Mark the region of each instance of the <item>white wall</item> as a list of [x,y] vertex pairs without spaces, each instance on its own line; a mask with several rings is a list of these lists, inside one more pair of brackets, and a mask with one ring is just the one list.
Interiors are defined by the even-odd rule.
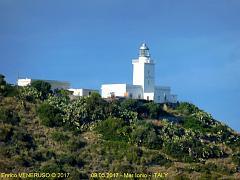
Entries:
[[170,87],[158,86],[155,87],[154,97],[154,101],[157,103],[159,103],[170,102],[171,98],[170,94],[171,90]]
[[132,62],[133,66],[133,85],[140,85],[144,86],[144,63],[140,63],[138,59],[134,59]]
[[26,78],[24,79],[18,79],[17,81],[17,85],[20,86],[27,86],[31,84],[31,79]]
[[101,96],[104,98],[108,98],[112,96],[112,95],[116,97],[117,96],[123,97],[127,95],[126,93],[127,91],[126,86],[127,88],[127,84],[103,84],[101,87]]
[[143,99],[143,91],[142,86],[137,85],[121,84],[104,84],[101,89],[102,91],[102,97],[104,98],[108,98],[112,96],[110,95],[114,95],[116,97],[123,97],[135,99]]
[[142,86],[145,93],[150,93],[154,92],[155,82],[155,66],[153,62],[154,61],[149,58],[145,57],[139,57],[139,59],[134,59],[132,60],[133,68],[133,85],[140,85]]
[[170,98],[170,102],[173,103],[177,103],[177,95],[172,95],[171,93]]
[[143,88],[145,93],[150,93],[154,92],[155,84],[155,68],[153,63],[144,63],[144,86]]
[[171,92],[171,88],[169,87],[160,86],[156,86],[155,88],[154,101],[157,103],[163,103],[168,102],[173,103],[177,103],[177,95],[172,95]]
[[128,83],[127,88],[127,93],[129,98],[136,99],[141,99],[145,98],[143,96],[143,91],[142,86],[138,85],[129,85]]
[[78,96],[82,96],[82,89],[76,89],[70,88],[72,89],[67,89],[72,92],[74,93],[71,95]]
[[154,100],[154,92],[150,93],[144,93],[144,99],[147,100]]
[[72,91],[74,96],[88,96],[92,93],[99,93],[98,90],[90,89],[86,89],[80,88],[82,89],[76,89],[72,88],[67,90]]

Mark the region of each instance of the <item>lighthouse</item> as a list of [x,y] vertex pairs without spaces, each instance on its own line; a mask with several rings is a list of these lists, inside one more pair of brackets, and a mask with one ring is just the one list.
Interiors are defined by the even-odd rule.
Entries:
[[150,55],[148,46],[144,43],[140,46],[139,51],[139,55],[138,59],[134,59],[132,60],[133,68],[133,85],[141,85],[143,89],[144,97],[144,99],[150,100],[154,100],[154,96],[155,80],[155,65],[153,60],[152,60]]
[[155,64],[153,60],[150,55],[149,49],[146,43],[142,43],[139,48],[139,51],[138,58],[132,60],[133,70],[133,83],[131,84],[102,84],[101,91],[102,89],[102,93],[101,93],[103,98],[115,97],[124,98],[139,99],[143,99],[156,102],[157,103],[176,103],[177,101],[177,96],[172,94],[171,95],[171,91],[170,87],[166,86],[156,86],[155,83]]

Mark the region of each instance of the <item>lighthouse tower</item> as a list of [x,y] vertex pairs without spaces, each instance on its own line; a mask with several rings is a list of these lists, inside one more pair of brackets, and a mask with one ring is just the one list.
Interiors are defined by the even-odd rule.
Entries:
[[155,80],[155,66],[153,61],[150,57],[149,49],[145,43],[144,43],[140,46],[139,51],[139,55],[138,59],[134,59],[132,60],[133,68],[133,85],[141,85],[143,89],[144,97],[144,99],[149,100],[154,100],[154,96]]

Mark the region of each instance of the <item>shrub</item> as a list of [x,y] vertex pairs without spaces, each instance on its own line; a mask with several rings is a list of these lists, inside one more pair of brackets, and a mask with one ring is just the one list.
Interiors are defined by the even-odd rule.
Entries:
[[7,94],[6,85],[7,84],[5,80],[5,76],[1,74],[0,75],[0,96],[5,96]]
[[40,98],[42,94],[37,89],[33,87],[27,86],[28,87],[23,87],[19,90],[19,94],[18,95],[20,99],[25,100],[30,102],[34,102],[35,100]]
[[148,103],[146,103],[145,106],[147,109],[147,113],[149,118],[154,119],[158,119],[159,115],[160,115],[161,107],[160,108],[159,104],[152,102]]
[[71,138],[68,142],[68,148],[69,150],[74,152],[82,148],[87,144],[78,138]]
[[226,155],[225,154],[219,147],[215,146],[209,146],[211,145],[201,143],[197,138],[193,138],[185,139],[186,138],[176,141],[168,141],[164,142],[163,151],[168,154],[179,160],[186,162],[198,162],[204,159],[215,158],[223,157]]
[[124,110],[125,109],[132,111],[137,112],[138,108],[140,105],[138,100],[132,99],[126,99],[121,102],[121,106]]
[[59,163],[63,165],[66,164],[68,164],[72,166],[75,166],[77,163],[76,159],[73,155],[69,154],[62,154],[57,158],[59,159]]
[[44,104],[41,104],[37,111],[39,117],[40,117],[42,124],[49,127],[62,126],[63,124],[62,116],[62,112],[58,109],[46,103],[42,103]]
[[5,76],[1,74],[0,75],[0,85],[6,85]]
[[175,175],[174,180],[190,180],[187,176],[183,174],[180,174],[176,176]]
[[25,157],[27,156],[22,154],[20,155],[16,155],[18,156],[14,157],[15,162],[20,166],[26,167],[30,167],[31,165],[31,159],[29,157]]
[[194,117],[193,116],[189,116],[185,118],[183,122],[183,127],[193,129],[193,130],[197,130],[201,132],[208,132],[210,131],[208,126],[200,121]]
[[176,108],[177,110],[184,114],[189,115],[190,115],[199,111],[199,108],[194,105],[190,103],[185,102],[181,102]]
[[49,161],[42,163],[40,169],[41,172],[50,173],[54,173],[63,172],[62,169],[62,167],[57,161],[53,160],[49,160]]
[[142,118],[146,117],[147,113],[148,113],[148,109],[145,105],[145,101],[143,100],[130,99],[126,99],[122,101],[120,105],[121,109],[124,109],[130,111],[136,112],[138,114],[138,118],[140,119],[144,119]]
[[238,166],[240,166],[240,152],[236,152],[238,153],[234,153],[232,156],[232,159],[234,163]]
[[9,97],[15,97],[13,96],[17,97],[19,94],[19,92],[17,86],[12,86],[14,85],[7,84],[6,89],[7,93],[6,91],[6,96]]
[[37,149],[36,151],[34,151],[33,155],[33,159],[34,159],[38,161],[45,161],[49,159],[53,159],[56,158],[56,155],[53,149],[41,148]]
[[35,80],[37,81],[33,81],[31,84],[31,86],[38,90],[40,93],[41,91],[41,97],[42,99],[46,99],[46,98],[48,94],[48,93],[52,92],[50,91],[51,89],[51,84],[47,82],[40,80]]
[[105,119],[106,117],[106,108],[107,102],[103,100],[99,94],[97,93],[93,93],[88,97],[86,99],[86,108],[88,113],[89,119],[90,121],[101,120]]
[[[86,173],[82,173],[78,168],[67,165],[64,165],[63,170],[65,172],[70,173],[69,177],[66,178],[69,180],[74,180],[81,179],[79,180],[84,179],[89,179]],[[62,180],[64,177],[63,175]]]
[[133,146],[123,141],[106,141],[102,143],[101,142],[101,147],[102,151],[101,154],[102,154],[104,159],[108,160],[108,163],[111,163],[115,161],[119,161],[121,162],[123,161],[128,163],[129,164],[139,164],[140,162],[141,157],[143,153],[141,149],[135,146]]
[[217,164],[210,162],[208,163],[203,165],[200,169],[201,173],[202,172],[210,173],[213,172],[221,173],[227,175],[233,174],[234,172],[226,166],[222,164]]
[[10,141],[13,134],[13,129],[11,125],[4,124],[0,124],[0,141],[7,142],[9,142]]
[[95,129],[98,133],[102,134],[104,139],[108,140],[117,141],[124,141],[128,140],[127,135],[126,133],[125,135],[126,129],[122,127],[124,127],[128,125],[123,119],[117,118],[110,118],[112,117],[108,118],[108,119],[101,122],[99,124]]
[[33,149],[36,147],[34,139],[31,135],[32,134],[28,134],[25,130],[18,128],[20,129],[18,129],[13,132],[12,143],[14,143],[16,146],[17,147],[21,150],[25,148],[30,149],[32,148]]
[[2,121],[2,122],[15,125],[19,123],[20,121],[20,119],[17,113],[11,110],[3,108],[4,107],[0,107],[0,121]]
[[151,163],[156,165],[165,166],[169,166],[171,164],[171,160],[167,159],[163,156],[160,154],[155,154],[152,156],[152,160]]
[[130,135],[131,137],[131,142],[139,146],[145,146],[149,148],[155,149],[159,149],[162,145],[162,141],[161,140],[157,135],[154,128],[153,128],[152,124],[144,122],[145,121],[138,121],[134,124],[133,129]]
[[52,139],[58,142],[67,142],[65,141],[69,140],[69,136],[67,135],[63,132],[58,131],[54,131],[51,135]]
[[165,142],[163,147],[163,151],[168,154],[180,160],[181,160],[185,157],[183,156],[188,156],[188,155],[181,147],[183,146],[179,143],[167,142]]

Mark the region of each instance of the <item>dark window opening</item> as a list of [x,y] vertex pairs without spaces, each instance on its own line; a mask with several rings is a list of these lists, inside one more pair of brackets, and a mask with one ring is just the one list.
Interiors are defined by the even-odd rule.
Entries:
[[132,93],[131,94],[130,92],[129,97],[132,98]]

